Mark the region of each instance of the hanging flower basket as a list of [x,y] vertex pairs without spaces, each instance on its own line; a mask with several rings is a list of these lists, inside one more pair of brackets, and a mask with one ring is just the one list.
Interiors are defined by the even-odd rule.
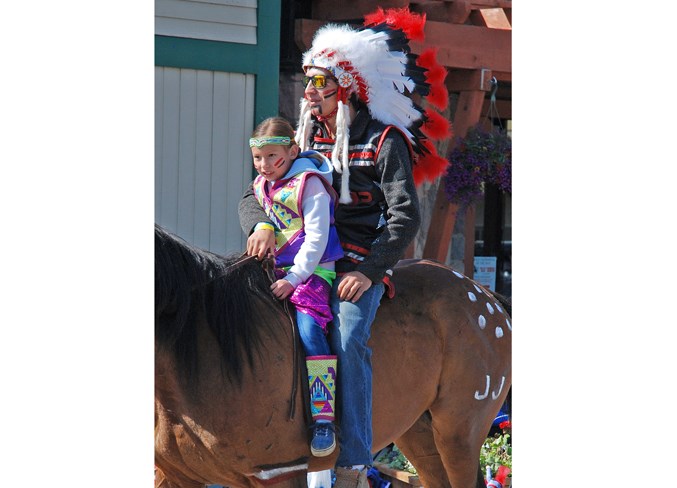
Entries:
[[501,192],[511,193],[511,140],[506,131],[499,129],[487,131],[477,126],[470,129],[465,137],[459,141],[455,148],[449,156],[450,164],[443,180],[446,195],[448,200],[464,208],[480,199],[484,193],[484,187],[486,183],[495,184]]

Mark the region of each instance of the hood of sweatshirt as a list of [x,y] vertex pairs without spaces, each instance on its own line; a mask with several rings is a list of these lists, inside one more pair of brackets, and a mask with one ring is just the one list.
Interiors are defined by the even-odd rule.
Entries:
[[292,164],[289,170],[282,179],[288,179],[300,173],[308,171],[317,173],[323,176],[327,182],[331,185],[333,179],[332,175],[333,171],[333,167],[330,160],[318,152],[313,150],[301,152]]

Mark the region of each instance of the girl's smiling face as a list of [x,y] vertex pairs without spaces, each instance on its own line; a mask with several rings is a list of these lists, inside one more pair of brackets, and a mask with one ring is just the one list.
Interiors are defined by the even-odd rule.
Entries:
[[287,173],[293,161],[298,156],[299,148],[295,143],[292,147],[277,145],[267,145],[260,147],[252,147],[253,164],[258,173],[269,182],[277,181]]

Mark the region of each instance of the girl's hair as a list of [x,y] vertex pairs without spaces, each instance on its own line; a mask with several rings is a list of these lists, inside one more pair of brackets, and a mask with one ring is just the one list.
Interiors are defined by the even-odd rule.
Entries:
[[254,131],[251,136],[252,138],[256,138],[264,136],[277,136],[290,137],[290,146],[295,145],[294,134],[295,136],[294,128],[285,118],[275,116],[277,117],[270,117],[261,122]]

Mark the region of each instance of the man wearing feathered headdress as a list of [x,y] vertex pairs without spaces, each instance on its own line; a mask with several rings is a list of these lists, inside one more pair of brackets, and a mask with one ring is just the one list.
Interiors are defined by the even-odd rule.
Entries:
[[[335,263],[338,278],[333,285],[331,305],[335,320],[329,333],[332,352],[338,356],[337,378],[341,436],[335,488],[367,488],[367,469],[372,463],[372,436],[371,425],[372,387],[371,350],[367,345],[371,326],[384,291],[392,291],[388,281],[393,268],[414,238],[419,227],[420,217],[415,182],[436,177],[445,170],[448,161],[438,156],[431,140],[449,137],[449,122],[431,109],[422,109],[410,96],[416,94],[441,110],[448,102],[443,82],[446,71],[436,63],[434,52],[427,52],[418,57],[409,54],[409,39],[422,40],[425,17],[410,13],[407,9],[379,10],[365,17],[365,28],[357,29],[344,25],[326,25],[317,31],[311,47],[303,56],[304,87],[296,138],[301,150],[314,149],[324,154],[332,161],[334,173],[333,185],[340,197],[335,214],[335,223],[345,256]],[[274,248],[275,238],[267,218],[248,189],[240,204],[240,221],[245,233],[249,234],[247,253],[263,257]],[[321,423],[314,427],[313,442],[333,442],[334,431],[324,431]]]

